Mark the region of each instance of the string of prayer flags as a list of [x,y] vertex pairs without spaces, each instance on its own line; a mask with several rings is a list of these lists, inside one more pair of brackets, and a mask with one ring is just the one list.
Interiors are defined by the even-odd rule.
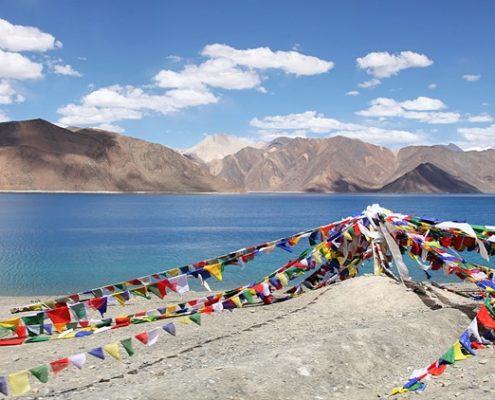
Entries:
[[[457,251],[474,251],[487,260],[495,253],[495,227],[436,220],[432,218],[403,215],[372,205],[359,215],[270,242],[248,247],[220,256],[145,276],[30,305],[12,308],[13,313],[30,311],[34,314],[0,320],[0,345],[17,345],[52,340],[82,338],[135,324],[145,324],[174,317],[180,323],[201,325],[202,314],[208,314],[241,308],[248,304],[267,305],[299,296],[307,292],[357,276],[362,265],[369,260],[373,260],[375,273],[383,273],[392,278],[398,280],[392,269],[397,271],[402,281],[407,285],[413,284],[404,255],[410,255],[429,280],[437,270],[476,284],[479,292],[476,299],[484,301],[475,318],[454,344],[440,357],[427,367],[414,371],[410,378],[402,387],[393,389],[389,395],[426,390],[426,377],[441,375],[449,365],[475,355],[475,350],[495,341],[495,337],[491,332],[495,327],[495,268],[465,261]],[[190,291],[189,280],[195,278],[210,292],[209,278],[222,281],[225,268],[229,266],[243,266],[257,256],[271,252],[276,248],[292,253],[302,238],[308,238],[309,246],[296,257],[266,276],[250,284],[177,303],[165,304],[155,309],[136,312],[131,314],[105,318],[109,306],[125,306],[132,296],[150,299],[152,295],[164,300],[168,289],[181,295]],[[119,361],[124,353],[132,357],[136,351],[132,342],[136,340],[147,346],[152,346],[159,340],[162,330],[173,336],[177,334],[175,323],[168,323],[122,340],[91,349],[87,352],[60,359],[0,378],[0,392],[15,395],[23,394],[30,390],[29,375],[43,383],[71,365],[80,369],[86,364],[86,353],[104,361],[106,354]],[[91,312],[99,312],[101,319],[91,319]],[[296,278],[298,283],[288,286]]]

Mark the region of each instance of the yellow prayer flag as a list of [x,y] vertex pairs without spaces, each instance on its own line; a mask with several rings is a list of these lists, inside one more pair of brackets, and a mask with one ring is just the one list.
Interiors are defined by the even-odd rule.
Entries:
[[118,302],[120,306],[125,306],[125,299],[123,295],[124,294],[116,294],[112,296],[118,301]]
[[222,267],[220,263],[215,263],[217,264],[208,265],[204,267],[204,270],[208,271],[210,274],[214,276],[217,280],[222,281]]
[[242,308],[243,306],[241,301],[239,297],[240,296],[236,296],[229,299],[235,304],[237,308]]
[[397,388],[393,388],[388,395],[388,396],[392,396],[398,394],[404,394],[408,392],[408,390],[403,388],[402,386],[401,388],[395,387]]
[[179,322],[183,324],[190,324],[193,322],[187,317],[182,317],[178,319],[178,323]]
[[4,320],[0,321],[0,327],[9,329],[10,328],[14,328],[18,326],[20,322],[20,317],[14,317]]
[[120,360],[121,359],[119,346],[118,343],[113,343],[103,346],[104,351],[108,353],[109,355],[118,360]]
[[459,341],[456,341],[453,346],[454,352],[454,357],[456,361],[463,360],[468,358],[468,356],[463,353],[461,349],[461,345]]
[[8,381],[10,389],[10,393],[14,396],[19,396],[26,393],[31,390],[29,379],[29,373],[28,369],[23,371],[19,372],[8,375]]
[[177,276],[181,274],[181,272],[179,268],[175,268],[167,271],[167,276],[172,277],[173,277]]
[[283,286],[289,285],[288,284],[289,282],[287,276],[284,272],[277,274],[277,277],[280,281]]

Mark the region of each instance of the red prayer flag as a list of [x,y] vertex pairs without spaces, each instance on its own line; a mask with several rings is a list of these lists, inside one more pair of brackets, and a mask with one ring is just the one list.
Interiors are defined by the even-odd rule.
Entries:
[[142,333],[135,335],[135,338],[144,344],[147,344],[148,340],[148,333],[146,332],[142,332]]
[[68,358],[64,358],[64,359],[57,360],[52,362],[50,362],[51,367],[54,374],[57,374],[69,366],[69,360]]
[[483,305],[478,312],[477,317],[478,322],[479,322],[485,327],[488,329],[495,329],[495,321],[493,318],[485,305]]
[[50,320],[51,320],[53,324],[66,324],[70,322],[71,322],[71,317],[69,308],[68,308],[66,304],[64,307],[59,307],[45,312]]

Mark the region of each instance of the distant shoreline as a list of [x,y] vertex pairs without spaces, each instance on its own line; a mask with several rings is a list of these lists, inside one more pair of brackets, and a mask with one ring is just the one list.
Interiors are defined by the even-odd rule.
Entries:
[[4,190],[0,189],[0,194],[97,194],[120,195],[200,195],[224,195],[228,196],[237,195],[306,195],[310,196],[319,195],[341,195],[370,196],[400,196],[404,195],[413,196],[421,195],[428,196],[449,196],[453,197],[464,196],[476,197],[491,196],[495,196],[494,192],[473,193],[425,192],[317,192],[295,191],[253,191],[231,192],[185,192],[151,191],[107,191],[103,190],[99,191],[81,191],[59,190]]

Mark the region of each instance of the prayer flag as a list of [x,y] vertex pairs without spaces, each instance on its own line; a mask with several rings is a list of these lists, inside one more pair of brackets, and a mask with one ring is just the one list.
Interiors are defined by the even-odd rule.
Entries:
[[31,388],[29,380],[29,373],[28,369],[23,371],[19,372],[8,375],[8,381],[10,389],[10,394],[14,396],[19,396],[28,392]]

